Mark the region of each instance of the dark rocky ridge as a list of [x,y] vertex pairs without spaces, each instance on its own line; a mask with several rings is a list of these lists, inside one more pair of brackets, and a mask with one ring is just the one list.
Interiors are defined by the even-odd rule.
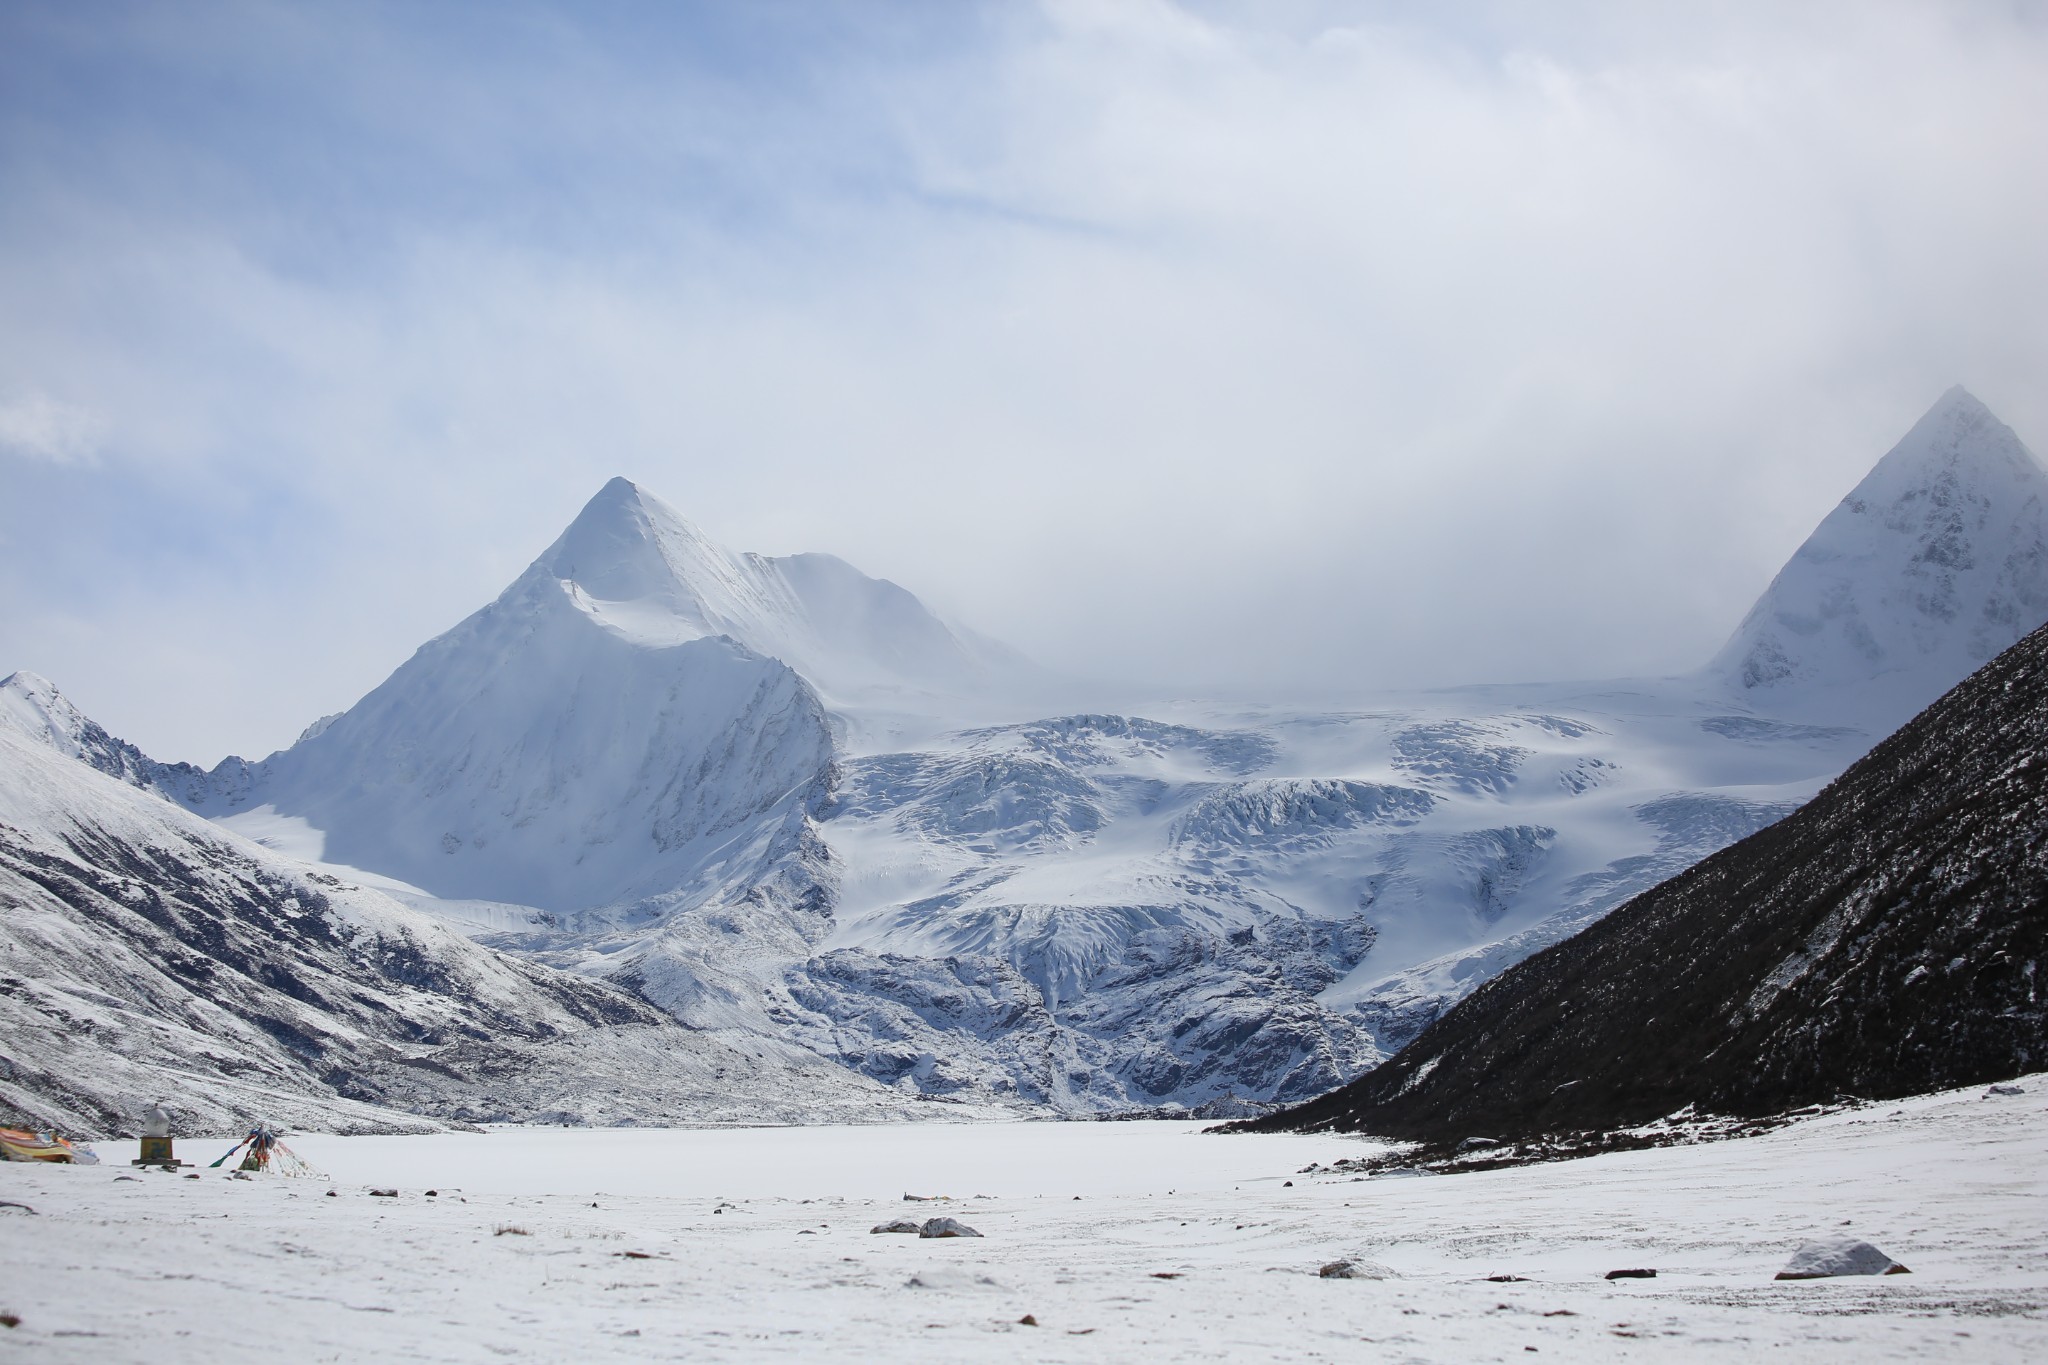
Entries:
[[1860,760],[1804,808],[1630,901],[1586,930],[1508,970],[1445,1015],[1387,1064],[1321,1099],[1235,1126],[1240,1131],[1357,1131],[1450,1144],[1472,1135],[1513,1139],[1641,1124],[1687,1107],[1730,1115],[1765,1115],[1847,1094],[1875,1100],[2006,1078],[2048,1066],[2048,626],[2005,651]]

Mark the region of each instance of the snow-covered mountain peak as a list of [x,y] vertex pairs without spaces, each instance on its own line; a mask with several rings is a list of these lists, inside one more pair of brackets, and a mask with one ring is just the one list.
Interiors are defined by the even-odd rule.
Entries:
[[1834,709],[1847,705],[1895,724],[2048,619],[2048,475],[2014,433],[1964,388],[1948,390],[1812,533],[1764,593],[1709,669],[1772,709]]
[[87,719],[45,677],[21,669],[0,680],[0,722],[29,737],[53,743],[55,747],[64,748],[63,739],[76,739]]
[[878,691],[958,692],[982,689],[1018,660],[953,631],[910,592],[891,582],[870,577],[834,555],[813,553],[776,557],[730,551],[654,496],[624,478],[614,478],[601,489],[528,573],[556,580],[575,605],[608,630],[636,643],[663,646],[713,635],[726,635],[750,650],[785,662],[829,697],[845,700],[870,698]]
[[[2004,479],[2040,479],[2044,472],[2014,432],[1964,387],[1957,384],[1946,391],[1897,444],[1872,469],[1845,501],[1888,507],[1906,505],[1927,521],[1941,504],[1941,492]],[[1927,500],[1927,507],[1911,507],[1917,500]]]
[[620,633],[649,635],[648,643],[670,643],[717,633],[744,635],[744,619],[773,608],[749,591],[747,567],[673,510],[622,477],[606,483],[533,567],[565,585],[574,601]]
[[0,730],[7,730],[134,785],[149,785],[159,767],[128,743],[115,738],[78,708],[46,678],[23,669],[0,679]]

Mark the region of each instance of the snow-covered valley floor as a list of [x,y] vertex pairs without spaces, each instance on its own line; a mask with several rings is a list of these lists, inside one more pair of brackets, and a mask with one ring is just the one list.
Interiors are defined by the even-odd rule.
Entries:
[[[953,1360],[1589,1360],[2048,1360],[2048,1075],[2009,1097],[1974,1089],[1814,1118],[1758,1138],[1447,1177],[1312,1177],[1299,1168],[1372,1149],[1345,1137],[1210,1136],[1181,1123],[1030,1123],[678,1131],[503,1129],[480,1135],[287,1139],[332,1180],[129,1174],[133,1144],[102,1144],[100,1167],[0,1166],[0,1198],[37,1209],[0,1208],[0,1308],[21,1320],[0,1334],[0,1358],[44,1361]],[[1912,1268],[1911,1276],[1777,1283],[1771,1278],[1801,1241],[1845,1232],[1867,1238]],[[954,1215],[986,1234],[976,1241],[870,1234],[879,1221]],[[1321,1279],[1317,1267],[1341,1257],[1380,1267],[1381,1279]],[[180,1155],[207,1162],[228,1144],[185,1139]],[[1655,1267],[1656,1279],[1605,1281],[1608,1269]]]

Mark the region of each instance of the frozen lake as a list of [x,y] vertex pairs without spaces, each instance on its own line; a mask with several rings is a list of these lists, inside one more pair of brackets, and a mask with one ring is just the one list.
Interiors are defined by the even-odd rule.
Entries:
[[1202,1132],[1214,1124],[1192,1122],[873,1125],[697,1130],[499,1128],[483,1134],[380,1137],[310,1136],[288,1139],[288,1145],[338,1180],[364,1184],[445,1187],[500,1194],[582,1193],[695,1198],[798,1198],[899,1199],[904,1194],[1005,1197],[1131,1195],[1210,1192],[1263,1181],[1276,1184],[1297,1167],[1378,1152],[1382,1145],[1344,1137],[1223,1137]]
[[[1360,1180],[1301,1168],[1370,1149],[1350,1138],[1204,1136],[1193,1123],[1013,1123],[667,1131],[528,1129],[422,1137],[288,1137],[328,1180],[130,1173],[128,1144],[103,1144],[100,1167],[0,1166],[0,1198],[37,1210],[0,1209],[0,1256],[36,1271],[0,1280],[0,1309],[21,1317],[0,1343],[37,1362],[497,1361],[844,1360],[956,1361],[1305,1360],[1678,1360],[2048,1360],[2048,1076],[2007,1097],[1973,1089],[1815,1118],[1754,1139],[1448,1177]],[[1787,1283],[1772,1278],[1802,1241],[1850,1232],[1910,1265],[1911,1275]],[[984,1235],[955,1241],[871,1233],[881,1221],[957,1217]],[[1317,1268],[1345,1257],[1371,1278],[1323,1279]],[[185,1158],[210,1162],[226,1143],[185,1141]],[[1617,1268],[1655,1268],[1656,1279],[1606,1280]]]

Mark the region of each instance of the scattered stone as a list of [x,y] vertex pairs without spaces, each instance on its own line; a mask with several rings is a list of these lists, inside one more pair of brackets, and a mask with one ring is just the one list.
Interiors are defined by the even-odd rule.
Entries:
[[1612,1270],[1606,1273],[1605,1278],[1610,1281],[1620,1279],[1647,1279],[1656,1278],[1658,1272],[1651,1268],[1632,1268]]
[[1841,1276],[1905,1274],[1911,1271],[1868,1242],[1846,1236],[1805,1243],[1801,1246],[1775,1278],[1779,1280],[1803,1280]]
[[1293,1187],[1293,1183],[1291,1180],[1283,1181],[1283,1188],[1289,1188]]
[[1151,1272],[1151,1277],[1166,1280],[1170,1280],[1177,1279],[1182,1277],[1182,1272]]
[[138,1177],[126,1175],[119,1175],[114,1178],[116,1182],[125,1181],[130,1181],[140,1183]]
[[396,1189],[374,1188],[369,1191],[370,1197],[381,1197],[394,1198],[398,1196],[398,1192]]
[[1497,1283],[1512,1283],[1527,1282],[1527,1277],[1511,1274],[1499,1274],[1486,1277],[1488,1282]]
[[947,1291],[980,1291],[1003,1288],[998,1282],[989,1276],[965,1270],[934,1266],[912,1276],[905,1283],[905,1288]]
[[1035,1327],[1040,1325],[1033,1314],[1027,1313],[1018,1320],[1019,1325]]
[[521,1225],[500,1225],[495,1228],[494,1235],[499,1236],[509,1235],[526,1236],[530,1235],[529,1231]]
[[10,1312],[0,1313],[0,1325],[11,1329],[20,1326],[21,1318],[17,1315]]
[[1491,1138],[1475,1136],[1471,1136],[1461,1141],[1456,1150],[1460,1153],[1499,1146],[1499,1141]]
[[648,1259],[655,1259],[654,1254],[641,1251],[627,1250],[615,1254],[620,1258],[641,1260]]
[[1323,1278],[1361,1279],[1380,1280],[1397,1278],[1396,1273],[1381,1263],[1346,1258],[1334,1261],[1319,1267],[1318,1275]]
[[2026,1093],[2023,1087],[2008,1085],[1991,1085],[1987,1091],[1987,1096],[2017,1096]]
[[423,1192],[426,1197],[438,1197],[438,1189],[429,1189]]
[[331,1189],[325,1192],[325,1197],[338,1197],[338,1191]]
[[[185,1179],[192,1180],[197,1180],[201,1178],[198,1173],[189,1173],[184,1176]],[[245,1173],[237,1171],[232,1174],[241,1175]]]
[[956,1219],[951,1217],[937,1217],[928,1220],[920,1227],[918,1235],[923,1238],[981,1237],[982,1234]]
[[918,1221],[909,1219],[895,1219],[875,1226],[870,1230],[872,1234],[905,1234],[916,1235],[920,1234],[922,1225]]

